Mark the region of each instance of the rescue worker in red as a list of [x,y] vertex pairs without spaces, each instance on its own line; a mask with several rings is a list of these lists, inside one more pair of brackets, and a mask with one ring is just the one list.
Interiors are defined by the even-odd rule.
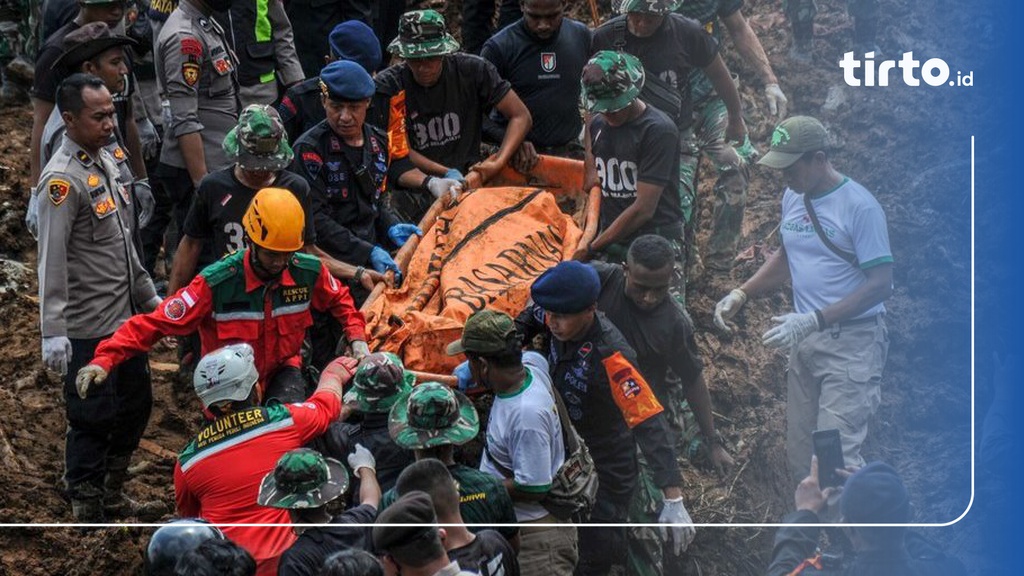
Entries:
[[146,352],[165,335],[181,336],[199,329],[203,355],[232,343],[247,343],[254,349],[256,367],[261,377],[257,389],[262,404],[302,402],[308,396],[301,366],[300,349],[307,329],[312,325],[312,309],[331,314],[341,325],[352,356],[359,358],[369,353],[365,340],[365,319],[355,306],[347,288],[336,280],[318,258],[299,252],[303,245],[304,212],[300,203],[290,191],[278,188],[264,188],[257,193],[243,218],[248,247],[225,257],[202,270],[190,284],[174,293],[152,312],[131,317],[108,339],[100,343],[91,362],[78,372],[76,382],[78,394],[85,399],[91,384],[102,382],[113,368],[132,356]]

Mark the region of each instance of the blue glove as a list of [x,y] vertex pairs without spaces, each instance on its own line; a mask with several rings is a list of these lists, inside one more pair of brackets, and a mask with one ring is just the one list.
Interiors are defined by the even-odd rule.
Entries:
[[451,168],[446,171],[443,177],[449,179],[461,181],[465,179],[464,175],[456,168]]
[[453,374],[457,379],[457,386],[460,391],[465,392],[473,388],[477,387],[477,385],[473,380],[470,369],[468,359],[458,365],[453,372]]
[[422,237],[423,233],[419,226],[409,223],[399,223],[391,226],[388,230],[387,234],[396,247],[402,247],[414,233],[415,234]]
[[375,246],[371,252],[370,257],[370,263],[372,268],[376,271],[383,274],[388,270],[394,271],[396,275],[396,279],[401,277],[399,268],[388,252],[379,246]]

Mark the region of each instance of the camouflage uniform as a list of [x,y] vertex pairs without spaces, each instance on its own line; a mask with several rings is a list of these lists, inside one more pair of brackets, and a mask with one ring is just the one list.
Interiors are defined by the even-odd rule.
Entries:
[[387,413],[404,396],[410,392],[415,384],[415,376],[404,369],[402,362],[396,355],[390,352],[378,352],[369,355],[361,361],[359,368],[354,376],[350,390],[344,395],[344,402],[348,405],[354,405],[361,413]]
[[348,489],[350,480],[348,471],[341,462],[333,458],[326,458],[316,451],[308,448],[300,448],[287,452],[281,456],[272,472],[263,477],[257,500],[260,505],[277,508],[296,509],[318,508],[342,495]]
[[0,95],[0,104],[28,101],[28,89],[31,85],[32,63],[34,59],[36,39],[35,33],[39,3],[32,4],[27,0],[0,0],[0,75],[3,85]]
[[[854,44],[859,48],[874,49],[879,22],[878,0],[846,0],[847,10],[850,16],[854,18]],[[813,20],[817,13],[817,8],[815,0],[784,0],[784,11],[791,24],[795,44],[808,51],[813,35]]]

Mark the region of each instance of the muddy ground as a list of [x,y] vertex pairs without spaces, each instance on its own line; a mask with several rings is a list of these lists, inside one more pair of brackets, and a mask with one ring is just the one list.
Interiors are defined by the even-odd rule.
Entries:
[[[767,51],[790,102],[790,112],[819,116],[837,137],[836,165],[875,193],[886,210],[895,260],[895,294],[887,304],[891,344],[880,408],[866,446],[867,457],[892,462],[903,474],[915,502],[915,520],[946,523],[965,510],[970,495],[969,214],[969,140],[952,137],[969,118],[947,91],[842,89],[838,59],[852,41],[852,23],[839,0],[820,0],[813,64],[799,66],[786,60],[790,33],[777,2],[751,1],[745,12]],[[769,318],[790,307],[787,290],[748,305],[738,318],[739,334],[721,337],[710,323],[714,302],[755,271],[764,253],[775,247],[781,185],[773,174],[755,168],[744,228],[744,247],[758,245],[754,259],[738,263],[731,278],[703,277],[693,282],[689,305],[697,322],[719,427],[731,446],[737,465],[724,479],[692,466],[685,469],[687,501],[695,521],[713,523],[756,523],[777,521],[792,508],[793,485],[786,470],[784,448],[785,354],[764,349],[759,335],[771,325]],[[71,522],[70,509],[58,489],[62,470],[64,421],[59,379],[41,369],[35,272],[35,245],[22,224],[27,196],[30,106],[2,109],[0,129],[0,257],[17,262],[0,270],[0,521],[14,523]],[[141,551],[152,529],[126,526],[118,529],[21,528],[0,530],[0,574],[136,574],[142,571]],[[770,554],[772,529],[768,528],[700,529],[690,552],[695,561],[694,574],[762,574]],[[888,53],[934,48],[926,39],[972,36],[983,43],[986,30],[961,30],[972,24],[941,18],[933,3],[904,0],[881,0],[884,17],[878,43]],[[196,428],[197,403],[188,393],[174,392],[167,371],[154,371],[155,406],[145,439],[174,453]],[[173,503],[172,459],[141,448],[135,456],[129,490],[136,498]],[[752,139],[763,151],[773,125],[760,94],[760,84],[727,43],[727,63],[745,81],[741,88]],[[924,532],[980,570],[977,523],[971,517],[955,527]],[[165,350],[154,355],[154,360],[171,361],[173,355]],[[967,50],[955,44],[941,47],[946,54]],[[583,16],[587,4],[579,1],[572,10]],[[981,388],[977,400],[983,408],[988,390]],[[999,214],[979,214],[980,219],[994,220]]]

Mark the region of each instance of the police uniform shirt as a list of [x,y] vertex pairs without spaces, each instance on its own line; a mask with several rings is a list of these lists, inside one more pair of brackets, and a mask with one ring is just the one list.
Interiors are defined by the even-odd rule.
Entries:
[[[582,119],[579,111],[580,79],[582,71],[588,60],[591,32],[587,26],[576,20],[564,18],[557,34],[546,40],[538,39],[528,30],[524,20],[519,20],[486,41],[480,55],[494,64],[500,76],[508,80],[533,117],[533,126],[527,137],[528,141],[539,147],[559,147],[577,140],[582,129]],[[508,122],[501,114],[492,111],[491,118],[503,131]]]
[[[640,116],[621,126],[609,126],[601,114],[595,115],[590,127],[591,148],[601,188],[600,229],[604,230],[636,200],[637,185],[641,182],[664,187],[652,217],[630,236],[630,238],[662,229],[681,225],[683,217],[677,190],[679,167],[679,145],[678,130],[668,116],[653,106],[648,105]],[[622,239],[619,243],[627,243],[629,239]]]
[[[314,217],[319,234],[318,246],[337,259],[357,265],[366,264],[374,245],[387,245],[387,229],[400,221],[383,203],[381,196],[388,180],[397,181],[399,175],[412,167],[407,159],[391,164],[388,153],[388,140],[386,134],[367,124],[363,126],[363,147],[359,149],[348,146],[338,137],[325,120],[301,136],[294,146],[295,156],[290,169],[308,182],[311,190]],[[357,182],[355,173],[361,166],[366,168],[373,190],[365,190]]]
[[[730,16],[740,10],[744,5],[743,0],[688,0],[679,7],[676,12],[697,22],[721,44],[722,38],[722,24],[721,20]],[[709,78],[702,70],[695,70],[690,74],[689,85],[693,102],[698,103],[713,94],[714,90]]]
[[673,298],[667,297],[657,306],[650,310],[641,310],[625,294],[625,274],[621,265],[595,261],[591,263],[599,275],[602,286],[597,306],[620,331],[637,354],[637,366],[663,402],[667,402],[669,398],[664,397],[666,372],[670,366],[685,386],[696,381],[703,369],[695,341],[692,323]]
[[295,142],[306,132],[326,118],[326,114],[321,98],[320,79],[317,75],[303,81],[288,89],[283,97],[276,107],[287,134],[289,142]]
[[[201,182],[183,226],[184,233],[190,237],[205,240],[198,266],[204,266],[230,253],[244,249],[244,230],[241,223],[248,206],[258,190],[250,189],[236,178],[233,165],[208,174]],[[304,231],[305,244],[316,244],[316,236],[309,187],[305,180],[287,171],[280,171],[272,186],[289,190],[298,198],[304,209],[307,224]]]
[[236,67],[236,61],[226,42],[223,29],[213,20],[188,3],[181,3],[168,18],[161,30],[155,51],[164,91],[170,104],[172,124],[164,127],[165,135],[160,162],[176,168],[186,168],[177,138],[198,131],[202,138],[207,171],[214,171],[228,164],[222,145],[227,133],[237,124],[238,110],[236,85],[233,73]]
[[[511,88],[509,82],[501,78],[493,64],[477,56],[459,53],[444,56],[440,80],[433,86],[425,88],[416,83],[407,65],[403,63],[384,70],[376,78],[377,92],[392,95],[405,90],[406,126],[410,147],[435,162],[464,171],[481,159],[480,148],[483,116],[501,101]],[[380,126],[387,126],[387,122],[376,122]]]
[[65,138],[61,146],[42,172],[39,187],[39,285],[42,333],[44,337],[65,335],[77,339],[99,338],[110,334],[156,295],[152,282],[143,267],[133,242],[134,210],[127,182],[121,181],[116,160],[104,149],[94,158],[69,138]]
[[630,33],[625,25],[626,15],[621,15],[608,21],[595,31],[591,48],[592,53],[602,50],[615,50],[620,37],[624,34],[625,46],[623,50],[638,57],[643,65],[646,74],[654,74],[667,84],[678,89],[683,99],[683,108],[679,116],[682,129],[689,125],[692,114],[692,100],[686,86],[693,68],[703,68],[711,64],[718,52],[718,42],[701,27],[697,22],[676,14],[668,14],[659,29],[648,38],[640,38]]

